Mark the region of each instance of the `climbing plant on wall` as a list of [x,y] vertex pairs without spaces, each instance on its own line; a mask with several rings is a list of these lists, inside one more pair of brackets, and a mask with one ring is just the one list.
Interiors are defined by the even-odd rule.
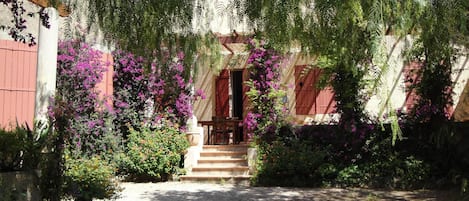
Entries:
[[254,40],[249,41],[250,55],[247,61],[250,74],[247,84],[249,86],[249,90],[246,94],[250,102],[250,110],[245,119],[245,124],[249,135],[265,142],[269,142],[274,141],[284,120],[284,107],[280,100],[286,93],[280,89],[279,81],[280,79],[280,57],[276,51],[272,48],[263,40]]
[[289,46],[294,41],[299,41],[305,51],[309,51],[319,56],[317,66],[323,68],[326,76],[332,78],[327,80],[334,89],[337,106],[336,111],[341,114],[341,121],[346,129],[351,129],[350,125],[362,122],[365,118],[363,113],[365,96],[363,77],[373,64],[373,60],[377,51],[375,47],[377,45],[384,28],[377,26],[375,21],[369,21],[370,16],[374,14],[375,9],[369,9],[359,1],[334,2],[328,1],[279,1],[273,1],[264,5],[265,1],[239,1],[245,8],[244,12],[250,17],[255,26],[259,27],[265,37],[273,44],[277,46]]
[[464,19],[460,15],[465,12],[466,5],[461,1],[440,1],[426,4],[424,12],[420,17],[419,33],[413,46],[408,55],[410,61],[416,61],[421,64],[421,68],[414,72],[419,79],[414,81],[411,86],[416,89],[417,101],[410,114],[413,121],[421,123],[431,123],[431,125],[438,125],[449,120],[449,109],[452,105],[452,87],[453,83],[451,78],[452,68],[454,65],[456,56],[458,52],[463,46],[459,46],[455,45],[459,43],[464,45],[465,41],[460,41],[463,32],[458,31],[465,26]]

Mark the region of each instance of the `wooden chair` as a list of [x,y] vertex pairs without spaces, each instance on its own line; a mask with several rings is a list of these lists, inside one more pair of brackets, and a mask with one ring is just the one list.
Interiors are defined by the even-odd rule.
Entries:
[[228,129],[232,131],[233,133],[232,137],[233,141],[232,140],[233,144],[239,144],[242,140],[242,126],[239,125],[242,121],[239,120],[239,117],[230,117],[229,116],[228,121],[232,121],[228,124]]
[[233,129],[230,128],[226,121],[226,117],[220,117],[214,116],[213,118],[212,116],[213,125],[213,129],[211,133],[213,138],[212,139],[213,144],[229,144],[230,135],[233,133]]

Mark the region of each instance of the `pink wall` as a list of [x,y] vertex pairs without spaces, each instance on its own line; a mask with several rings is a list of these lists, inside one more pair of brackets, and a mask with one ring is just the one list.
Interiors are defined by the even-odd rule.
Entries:
[[108,65],[107,66],[108,69],[103,76],[103,78],[102,82],[97,85],[98,90],[101,91],[101,97],[106,96],[104,97],[108,97],[112,96],[113,90],[113,61],[112,54],[108,53],[103,53],[102,59],[104,63]]
[[[4,40],[0,40],[0,127],[5,128],[10,128],[16,126],[16,122],[23,124],[27,123],[31,128],[33,124],[36,81],[37,51],[37,46],[30,47],[24,44],[12,41]],[[103,54],[103,61],[109,61],[109,69],[105,74],[102,82],[96,87],[107,96],[112,96],[112,77],[113,73],[112,62],[112,54]]]
[[32,126],[34,111],[34,105],[36,82],[37,45],[33,47],[17,42],[4,40],[0,40],[0,127],[8,128],[10,126],[15,126],[16,122],[20,124],[26,123],[31,126]]

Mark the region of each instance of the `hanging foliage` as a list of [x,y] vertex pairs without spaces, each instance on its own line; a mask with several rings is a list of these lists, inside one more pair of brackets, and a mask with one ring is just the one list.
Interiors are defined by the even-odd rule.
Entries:
[[415,42],[412,48],[409,52],[409,60],[417,62],[421,64],[421,68],[414,72],[419,79],[412,82],[410,86],[416,90],[417,102],[410,115],[413,121],[421,123],[430,122],[434,125],[438,122],[442,123],[448,120],[450,116],[448,108],[452,107],[452,81],[451,74],[458,50],[461,46],[456,45],[461,42],[463,46],[465,41],[460,41],[461,35],[465,34],[458,31],[465,29],[461,16],[467,6],[462,1],[454,0],[448,1],[437,1],[426,4],[424,13],[420,16],[419,33]]
[[[383,36],[393,34],[399,39],[409,34],[417,39],[415,46],[425,48],[415,51],[432,58],[426,62],[434,70],[426,70],[426,74],[434,76],[427,79],[429,84],[438,80],[435,76],[440,74],[444,79],[438,82],[442,85],[437,88],[428,88],[427,92],[421,90],[422,96],[441,106],[440,110],[443,115],[443,109],[451,102],[440,100],[436,101],[437,97],[430,98],[434,92],[441,95],[447,99],[452,91],[447,87],[451,86],[450,71],[451,57],[454,57],[456,52],[451,50],[454,44],[467,45],[468,31],[468,15],[469,2],[460,0],[442,1],[413,1],[379,0],[368,1],[352,0],[348,1],[332,0],[298,0],[288,1],[276,0],[272,1],[258,0],[235,0],[233,4],[239,7],[238,17],[247,16],[252,26],[256,28],[258,35],[262,35],[279,49],[287,50],[293,45],[300,45],[303,50],[318,56],[318,60],[311,66],[324,68],[323,82],[328,82],[333,87],[337,104],[336,111],[341,114],[341,121],[345,126],[352,122],[362,122],[367,119],[363,111],[368,97],[376,87],[384,73],[389,67],[385,62],[388,56],[382,52],[385,47]],[[371,70],[376,71],[376,76],[367,75]],[[440,66],[450,66],[445,68]]]
[[[103,31],[105,41],[121,49],[146,58],[154,58],[156,53],[170,53],[173,57],[179,52],[185,52],[186,56],[184,62],[188,68],[193,66],[194,60],[201,57],[199,55],[213,54],[217,54],[215,45],[215,35],[208,31],[203,33],[195,33],[193,29],[193,22],[195,13],[201,12],[203,4],[197,1],[189,0],[160,1],[154,0],[135,1],[119,0],[91,0],[86,2],[75,0],[69,0],[68,3],[72,8],[82,8],[84,3],[87,5],[88,25],[88,31],[90,31],[90,26],[97,23],[99,30]],[[161,59],[167,55],[158,55]],[[206,46],[211,48],[202,48]]]

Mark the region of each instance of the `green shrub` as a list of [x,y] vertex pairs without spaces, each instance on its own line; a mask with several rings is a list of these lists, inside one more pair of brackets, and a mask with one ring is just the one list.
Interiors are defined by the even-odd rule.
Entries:
[[341,186],[363,186],[366,181],[365,175],[363,171],[358,165],[351,165],[347,167],[338,172],[338,175],[336,179],[336,183]]
[[404,157],[397,155],[389,155],[389,160],[384,160],[370,161],[362,165],[363,173],[369,177],[367,178],[362,178],[369,186],[383,188],[412,189],[420,188],[425,186],[425,182],[429,179],[430,169],[429,164],[412,156]]
[[14,197],[15,191],[15,189],[8,184],[9,183],[4,182],[2,178],[0,176],[0,200],[17,200],[15,196]]
[[0,170],[3,171],[12,171],[21,169],[21,166],[20,166],[22,158],[21,156],[21,152],[23,149],[22,141],[21,139],[21,135],[15,131],[6,131],[2,129],[1,131],[0,129],[0,158],[3,160],[0,160]]
[[153,129],[146,127],[141,128],[140,131],[131,129],[128,138],[126,154],[121,159],[121,167],[123,172],[138,177],[147,177],[160,180],[160,179],[165,180],[170,175],[178,172],[181,156],[185,150],[189,147],[189,144],[184,133],[181,133],[177,128],[166,126],[162,126],[161,128]]
[[408,138],[396,142],[395,146],[392,145],[392,138],[390,133],[382,132],[377,132],[370,136],[364,149],[368,152],[367,157],[361,160],[360,168],[367,177],[362,180],[368,186],[383,188],[412,189],[426,187],[431,173],[430,168],[430,162],[419,156],[419,154],[414,150],[421,148],[418,143],[411,143]]
[[268,145],[260,146],[259,158],[260,160],[254,180],[254,185],[273,186],[318,186],[322,185],[322,177],[327,177],[334,172],[334,167],[328,166],[325,160],[327,152],[313,147],[304,142],[296,140],[291,140],[288,145],[281,141],[275,141]]
[[18,126],[13,130],[0,129],[0,172],[5,171],[11,171],[26,170],[37,169],[40,159],[41,150],[43,147],[43,143],[44,139],[43,136],[38,136],[40,137],[34,136],[34,132],[30,130],[28,126]]
[[319,176],[320,179],[322,179],[322,186],[332,186],[333,184],[334,179],[336,178],[338,173],[338,169],[335,164],[328,162],[324,162],[326,163],[321,164],[318,169],[317,172]]
[[259,153],[258,171],[253,181],[256,185],[275,186],[330,186],[353,187],[369,187],[411,189],[426,187],[433,170],[430,170],[429,162],[418,157],[412,151],[408,151],[407,146],[401,147],[405,141],[399,141],[395,146],[391,145],[392,135],[385,130],[370,129],[364,137],[363,143],[358,143],[353,152],[343,153],[348,151],[347,146],[344,146],[347,141],[342,139],[334,132],[335,126],[320,126],[316,127],[304,127],[288,132],[281,132],[275,141],[271,143],[259,143]]
[[107,198],[111,198],[119,192],[119,188],[116,180],[114,176],[115,168],[111,166],[97,156],[90,159],[78,159],[66,158],[64,177],[65,183],[65,190],[66,194],[80,201],[92,200],[94,198],[102,199]]

